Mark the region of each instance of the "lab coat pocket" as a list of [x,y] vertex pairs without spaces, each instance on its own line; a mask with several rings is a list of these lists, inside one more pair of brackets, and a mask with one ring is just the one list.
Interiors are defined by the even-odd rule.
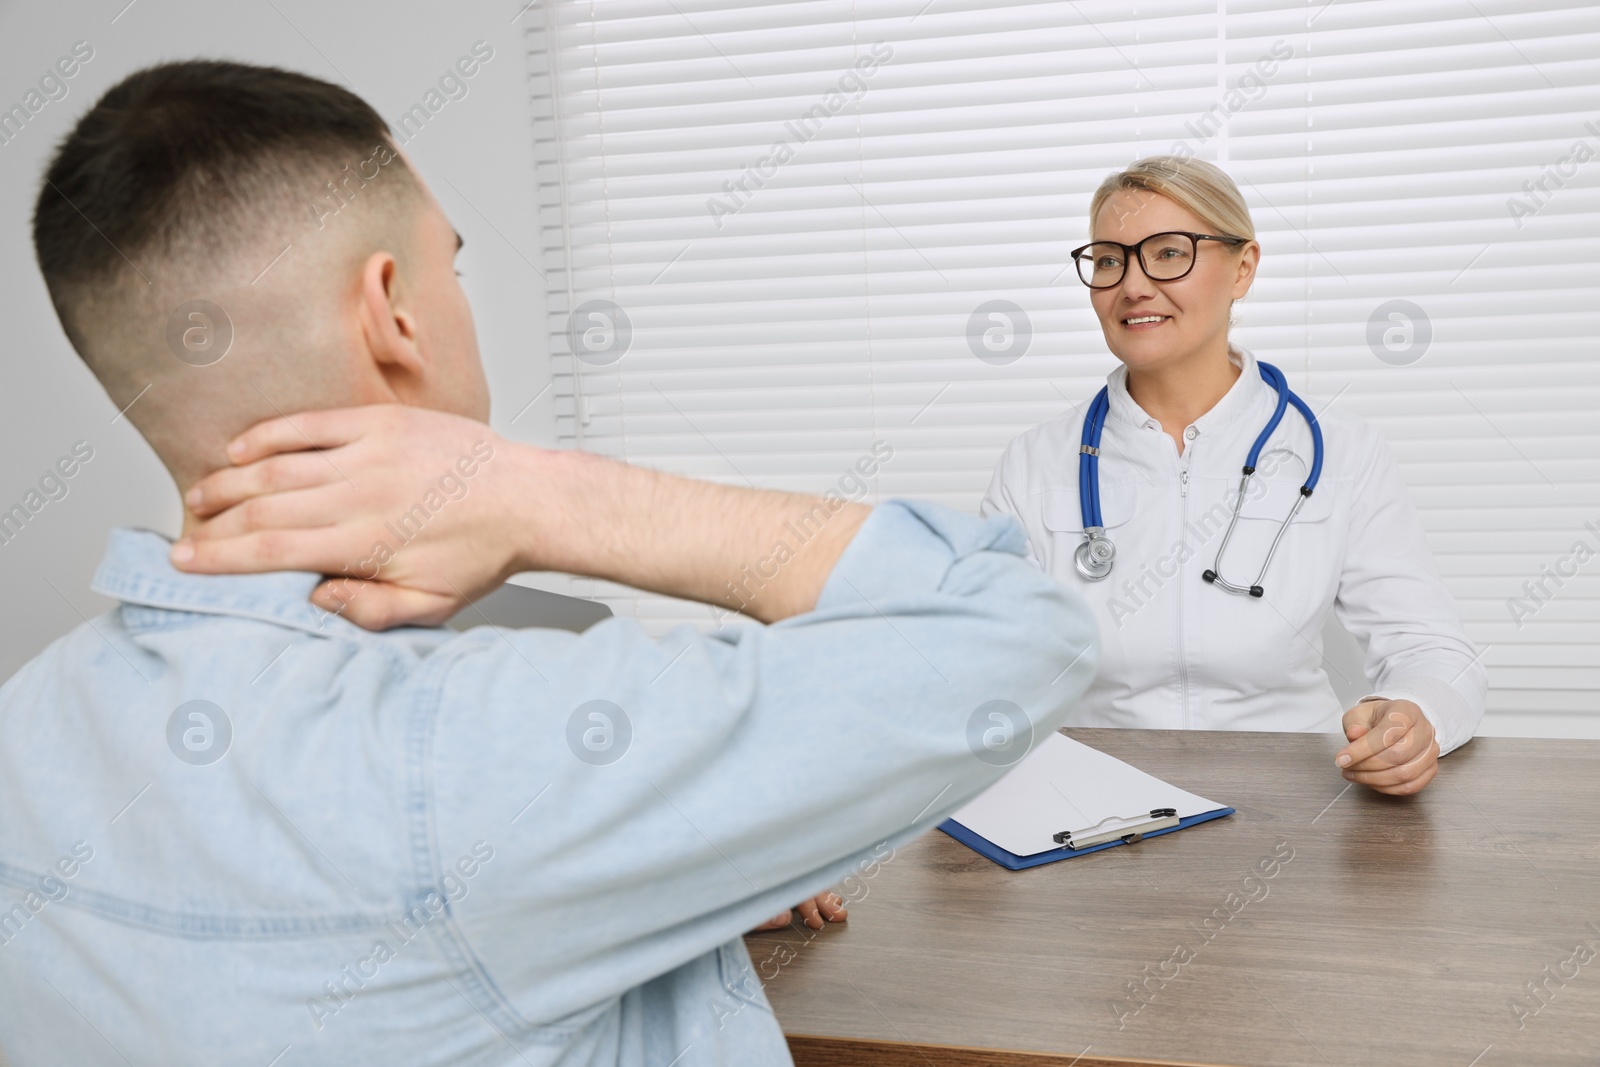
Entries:
[[[1309,461],[1292,447],[1280,445],[1264,451],[1259,460],[1256,472],[1247,483],[1240,509],[1240,518],[1282,522],[1301,496],[1300,490],[1309,475]],[[1339,488],[1325,471],[1312,495],[1306,498],[1295,517],[1296,522],[1316,523],[1326,520],[1332,513]],[[1229,488],[1227,500],[1230,506],[1238,492],[1238,482],[1234,481]]]
[[[1281,524],[1301,497],[1302,478],[1282,475],[1265,479],[1259,473],[1248,482],[1239,510],[1241,521],[1253,519]],[[1304,500],[1295,516],[1295,523],[1317,523],[1326,521],[1333,513],[1340,486],[1331,479],[1323,478],[1313,493]],[[1229,504],[1239,492],[1236,480],[1228,489]]]
[[[1034,550],[1048,572],[1063,580],[1073,573],[1073,556],[1085,539],[1081,505],[1076,486],[1046,491],[1040,501],[1040,519],[1046,544],[1034,544]],[[1127,481],[1102,481],[1100,491],[1102,519],[1109,538],[1115,543],[1118,530],[1126,526],[1139,509],[1139,483]]]
[[[1081,539],[1084,528],[1078,490],[1075,486],[1069,489],[1053,489],[1043,494],[1041,516],[1042,525],[1053,534],[1069,534],[1074,545]],[[1131,480],[1113,481],[1102,480],[1100,489],[1102,518],[1106,529],[1110,530],[1124,525],[1139,511],[1141,482]]]

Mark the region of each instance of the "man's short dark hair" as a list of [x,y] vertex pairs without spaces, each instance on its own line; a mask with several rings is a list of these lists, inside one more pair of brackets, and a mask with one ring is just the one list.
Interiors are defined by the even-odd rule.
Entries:
[[80,353],[85,352],[76,312],[86,295],[116,279],[150,286],[163,261],[215,265],[263,238],[267,222],[276,214],[279,231],[295,218],[318,223],[315,200],[365,184],[346,172],[381,149],[388,152],[385,169],[400,172],[385,180],[385,193],[415,191],[414,179],[394,150],[386,122],[364,100],[340,86],[282,69],[216,61],[184,61],[138,70],[107,91],[60,144],[41,185],[32,224],[37,260],[63,324]]

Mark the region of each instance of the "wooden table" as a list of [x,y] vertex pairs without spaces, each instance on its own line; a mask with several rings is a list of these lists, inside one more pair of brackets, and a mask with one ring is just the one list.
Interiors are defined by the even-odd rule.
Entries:
[[1600,1053],[1600,741],[1483,738],[1447,757],[1439,777],[1417,798],[1388,798],[1345,782],[1331,763],[1337,739],[1321,735],[1071,729],[1066,734],[1237,811],[1235,815],[1147,841],[1020,872],[1006,871],[935,830],[901,849],[855,891],[849,920],[814,934],[801,925],[746,940],[799,1067],[1104,1067],[1129,1063],[1312,1067],[1596,1065]]

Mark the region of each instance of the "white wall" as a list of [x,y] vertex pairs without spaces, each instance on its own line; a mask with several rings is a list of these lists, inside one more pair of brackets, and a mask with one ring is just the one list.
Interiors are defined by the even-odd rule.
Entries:
[[47,504],[0,553],[0,679],[7,677],[56,637],[111,606],[87,588],[111,526],[135,524],[175,535],[180,523],[179,499],[162,465],[87,372],[62,334],[33,259],[29,223],[40,176],[51,149],[100,93],[131,71],[161,60],[207,57],[277,65],[338,82],[347,80],[392,123],[430,88],[445,69],[481,39],[495,50],[463,98],[448,103],[405,146],[466,242],[459,262],[474,309],[494,400],[493,424],[498,431],[523,440],[553,444],[551,393],[522,410],[549,383],[543,281],[531,264],[539,263],[535,206],[528,190],[532,166],[523,26],[540,13],[511,0],[385,0],[234,2],[175,0],[106,0],[99,2],[0,5],[0,108],[21,102],[38,77],[78,40],[90,43],[95,55],[68,83],[68,96],[46,104],[0,152],[0,289],[4,319],[0,381],[0,502],[17,503],[52,463],[81,439],[95,455],[70,482],[67,497]]

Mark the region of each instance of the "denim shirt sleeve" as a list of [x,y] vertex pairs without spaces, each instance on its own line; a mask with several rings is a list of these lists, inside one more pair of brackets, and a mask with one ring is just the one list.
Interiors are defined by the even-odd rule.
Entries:
[[1058,727],[1093,675],[1097,649],[1093,618],[1080,600],[1026,562],[1023,534],[1011,518],[975,519],[938,506],[893,502],[876,507],[836,566],[813,611],[770,626],[735,623],[705,634],[684,626],[653,640],[632,619],[610,619],[581,634],[478,629],[460,637],[424,739],[431,853],[450,893],[452,923],[477,975],[528,1025],[546,1025],[619,994],[714,948],[850,873],[855,864],[930,828],[1005,771],[975,756],[972,722],[981,704],[1002,699],[1023,708],[1037,736]]

